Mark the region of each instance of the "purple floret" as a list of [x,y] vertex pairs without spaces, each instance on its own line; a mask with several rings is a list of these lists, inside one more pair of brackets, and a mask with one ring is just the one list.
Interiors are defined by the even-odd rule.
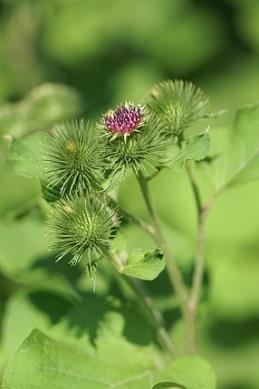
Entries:
[[103,116],[104,123],[106,128],[112,132],[113,134],[117,134],[128,135],[138,128],[143,125],[143,115],[144,117],[143,107],[139,106],[136,106],[132,104],[119,105],[116,110],[109,112]]

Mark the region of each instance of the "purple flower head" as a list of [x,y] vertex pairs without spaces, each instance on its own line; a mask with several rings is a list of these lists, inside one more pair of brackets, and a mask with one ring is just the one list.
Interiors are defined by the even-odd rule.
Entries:
[[139,105],[135,105],[130,103],[126,103],[125,105],[121,105],[117,107],[115,111],[109,111],[103,116],[103,120],[105,128],[109,130],[113,135],[122,135],[125,137],[129,135],[144,124],[144,107]]

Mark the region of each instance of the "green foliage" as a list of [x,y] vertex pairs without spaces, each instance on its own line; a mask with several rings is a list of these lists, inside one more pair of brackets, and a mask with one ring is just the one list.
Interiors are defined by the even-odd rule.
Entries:
[[[121,388],[150,388],[162,379],[178,382],[176,388],[185,388],[195,389],[200,388],[215,389],[215,378],[208,363],[197,357],[184,357],[167,365],[156,352],[150,343],[152,336],[148,325],[143,318],[139,322],[135,320],[137,312],[131,308],[122,308],[112,301],[105,301],[99,300],[99,305],[93,305],[93,296],[90,300],[70,311],[62,321],[55,326],[51,332],[51,338],[38,330],[33,330],[10,358],[4,376],[4,388],[21,388],[35,384],[39,389],[50,386],[64,389],[73,387],[84,388],[88,386],[99,388],[114,386]],[[84,315],[89,308],[91,315]],[[131,324],[127,331],[129,320]]]
[[168,151],[168,159],[165,159],[165,165],[169,167],[179,166],[184,165],[185,162],[189,160],[198,161],[205,159],[209,152],[210,144],[210,138],[207,132],[203,135],[194,137],[187,138],[187,140],[181,144],[181,148],[175,145],[172,149]]
[[241,108],[236,114],[233,125],[226,134],[225,139],[221,140],[221,144],[218,151],[216,151],[217,155],[212,164],[208,166],[208,172],[214,184],[216,193],[219,193],[229,187],[255,180],[259,178],[258,174],[259,158],[258,127],[259,119],[259,110],[258,105]]
[[[50,386],[64,389],[73,387],[84,388],[88,386],[99,388],[107,388],[113,385],[121,387],[149,388],[152,377],[156,369],[155,364],[156,358],[149,343],[152,338],[149,327],[147,323],[134,321],[136,313],[133,309],[122,308],[111,302],[92,297],[89,301],[71,310],[61,322],[54,326],[51,339],[38,330],[34,330],[24,341],[11,358],[5,372],[4,383],[5,387],[22,388],[33,384],[41,388]],[[129,330],[127,336],[123,335],[123,329],[128,320],[133,320],[133,325]],[[34,376],[44,362],[44,367],[36,378]],[[84,315],[87,310],[90,315]],[[96,300],[94,305],[92,299]],[[59,374],[60,370],[64,373]]]
[[[0,388],[56,387],[108,387],[137,388],[168,387],[189,389],[216,386],[209,363],[215,371],[219,389],[258,389],[258,262],[259,194],[257,150],[258,138],[258,88],[259,78],[258,55],[258,1],[226,0],[211,2],[188,0],[134,0],[130,2],[99,0],[56,1],[6,0],[0,4],[0,291]],[[64,121],[81,117],[100,123],[101,113],[123,101],[144,102],[146,91],[155,83],[172,77],[192,80],[206,90],[216,111],[225,108],[227,113],[211,120],[211,114],[181,129],[179,139],[167,139],[160,151],[150,153],[145,160],[135,159],[140,172],[147,177],[153,204],[170,251],[183,274],[189,292],[195,262],[197,217],[190,185],[184,168],[189,166],[198,187],[203,206],[211,195],[216,199],[205,228],[205,246],[206,262],[197,322],[200,358],[181,358],[186,352],[187,331],[179,310],[179,297],[168,281],[167,267],[157,276],[164,262],[153,255],[161,244],[153,241],[154,227],[141,196],[130,157],[138,155],[138,143],[129,152],[124,145],[111,145],[117,156],[118,164],[105,151],[100,159],[105,160],[95,178],[94,197],[108,196],[109,209],[117,205],[121,214],[122,240],[120,230],[109,243],[110,250],[125,269],[132,262],[138,282],[128,275],[116,273],[112,260],[103,261],[96,276],[96,292],[92,292],[92,284],[86,276],[83,261],[74,267],[68,266],[69,256],[56,263],[54,254],[48,251],[44,228],[47,213],[54,211],[61,194],[61,185],[50,186],[46,171],[43,177],[41,162],[44,156],[46,133]],[[157,310],[159,323],[174,342],[179,355],[171,359],[150,314],[122,280],[126,279],[136,285]],[[151,143],[163,129],[170,133],[159,119],[151,135]],[[177,126],[181,118],[179,104],[175,102],[173,121]],[[35,337],[29,335],[36,328],[41,332]],[[100,130],[92,125],[94,134],[102,135]],[[101,146],[107,139],[101,138],[95,141]],[[144,282],[148,275],[155,278],[152,282]],[[75,197],[72,189],[69,200]]]
[[173,362],[167,367],[166,371],[161,373],[161,376],[164,377],[164,380],[173,381],[178,383],[180,388],[197,389],[216,389],[216,380],[215,375],[211,367],[208,363],[197,356],[186,356],[188,357],[183,357]]

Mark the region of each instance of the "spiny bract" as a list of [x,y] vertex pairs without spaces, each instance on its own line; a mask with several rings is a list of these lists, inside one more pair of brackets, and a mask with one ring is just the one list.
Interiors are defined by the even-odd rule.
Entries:
[[183,130],[191,125],[198,120],[210,116],[209,100],[202,90],[191,83],[180,80],[169,80],[160,83],[152,87],[147,96],[146,106],[150,113],[159,120],[164,127],[165,133],[170,136],[176,137],[182,134]]
[[106,254],[110,241],[113,237],[119,225],[119,220],[116,210],[108,205],[108,201],[104,195],[92,196],[94,195],[86,194],[83,196],[76,195],[71,198],[64,198],[57,202],[51,213],[48,224],[48,231],[52,246],[58,253],[58,260],[62,259],[64,256],[68,256],[70,264],[76,264],[80,261],[83,260],[90,274],[96,265],[97,261]]
[[45,165],[45,171],[46,181],[50,188],[58,188],[60,192],[61,196],[73,193],[82,193],[88,190],[99,188],[99,183],[102,177],[103,164],[101,154],[101,147],[100,140],[89,123],[85,124],[82,119],[79,123],[75,121],[65,123],[55,126],[51,133],[47,137],[45,143],[46,152],[43,158]]

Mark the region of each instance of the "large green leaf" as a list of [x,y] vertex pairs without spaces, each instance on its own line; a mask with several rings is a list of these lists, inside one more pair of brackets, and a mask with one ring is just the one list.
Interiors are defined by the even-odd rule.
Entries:
[[122,272],[127,275],[133,277],[145,280],[153,280],[164,270],[165,266],[165,262],[163,254],[160,249],[152,250],[154,251],[145,252],[139,249],[136,249],[130,253],[125,266],[123,267]]
[[228,138],[223,150],[222,155],[217,157],[212,165],[212,172],[209,168],[209,175],[213,174],[213,179],[217,193],[220,192],[227,187],[257,179],[259,178],[259,105],[242,108],[238,111],[234,121],[233,126],[230,130]]
[[[58,389],[83,388],[116,388],[150,389],[153,382],[158,380],[153,378],[155,371],[154,366],[150,365],[150,360],[145,358],[138,350],[124,348],[120,342],[114,338],[110,339],[107,335],[107,345],[100,351],[93,348],[87,351],[80,347],[49,338],[38,330],[34,330],[25,340],[14,355],[10,359],[4,374],[3,389],[26,389],[31,386],[39,389],[54,388]],[[160,376],[171,376],[169,383],[177,382],[172,388],[205,389],[216,389],[215,375],[208,363],[197,356],[180,358],[171,364]],[[162,385],[161,380],[157,384]]]
[[[126,323],[121,314],[116,311],[116,307],[108,304],[100,304],[93,307],[84,305],[72,311],[56,328],[54,332],[58,339],[66,339],[67,344],[57,340],[53,340],[36,330],[28,337],[10,360],[4,375],[4,389],[24,389],[30,387],[37,387],[37,389],[54,388],[60,389],[81,388],[108,388],[113,387],[124,388],[149,389],[152,381],[152,375],[155,369],[155,357],[150,351],[150,347],[136,344],[136,342],[145,341],[146,336],[145,332],[148,328],[144,326],[143,320],[136,325],[143,335],[142,337],[132,331],[123,335]],[[134,326],[133,316],[127,315],[125,319],[131,320]],[[134,335],[133,343],[127,340]],[[96,331],[96,335],[91,331]],[[105,312],[107,307],[109,311]]]
[[216,389],[216,378],[214,373],[211,367],[208,362],[204,360],[197,356],[185,356],[187,357],[182,357],[171,363],[166,369],[166,370],[159,374],[161,381],[171,381],[177,383],[181,388],[181,386],[187,389]]
[[[154,384],[164,382],[176,382],[179,388],[184,387],[191,389],[215,389],[215,379],[210,367],[206,362],[197,357],[181,358],[170,364],[166,369],[158,374],[158,370],[163,370],[165,361],[156,352],[153,342],[153,332],[141,313],[134,308],[126,307],[113,299],[105,299],[92,294],[85,302],[74,308],[50,331],[51,339],[37,330],[32,332],[10,358],[5,371],[3,385],[3,389],[24,389],[29,387],[63,389],[78,388],[109,388],[113,387],[139,389],[150,389]],[[41,327],[49,324],[42,312],[32,310],[31,305],[22,299],[22,305],[26,302],[26,309],[29,309],[31,322]],[[31,324],[24,320],[21,330],[25,334]],[[13,339],[9,336],[9,347],[13,348]],[[13,320],[9,324],[9,330],[16,324]],[[15,304],[12,308],[14,319],[16,310]],[[41,297],[37,303],[44,304]]]

